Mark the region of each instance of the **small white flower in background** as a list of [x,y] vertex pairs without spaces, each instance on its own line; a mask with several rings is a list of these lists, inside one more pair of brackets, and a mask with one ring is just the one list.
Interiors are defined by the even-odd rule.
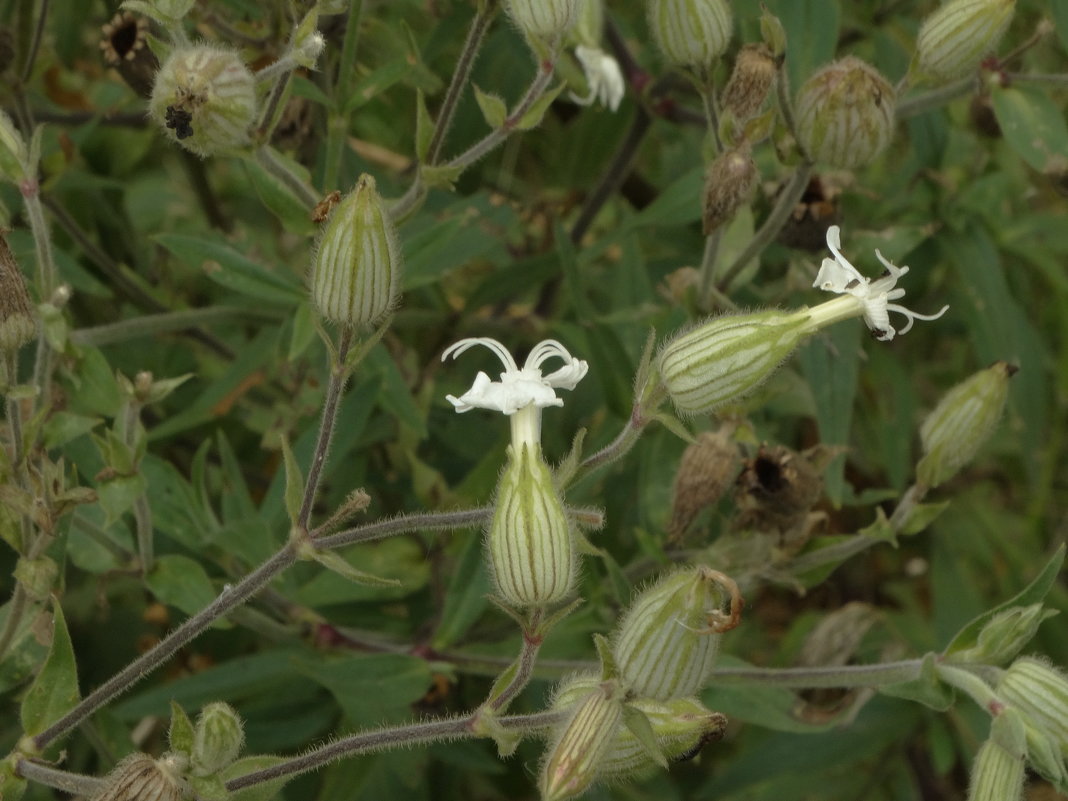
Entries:
[[[901,298],[906,294],[904,288],[895,288],[898,279],[909,271],[908,266],[898,267],[887,261],[877,249],[875,254],[886,269],[883,276],[873,281],[863,276],[840,252],[840,228],[832,225],[827,232],[827,243],[835,258],[824,258],[813,286],[839,294],[849,294],[862,303],[864,308],[863,319],[878,340],[891,341],[897,332],[903,334],[910,330],[916,319],[928,321],[938,319],[949,309],[947,304],[937,313],[932,315],[919,314],[891,301]],[[907,317],[907,323],[899,332],[890,324],[889,317],[890,310]]]
[[[470,390],[459,397],[446,396],[460,414],[478,407],[498,411],[512,417],[514,445],[524,441],[535,443],[540,441],[541,409],[550,406],[563,406],[563,400],[556,395],[555,389],[573,389],[587,373],[588,365],[586,361],[575,358],[556,340],[543,340],[529,354],[521,369],[508,351],[500,342],[491,338],[478,337],[462,339],[445,350],[441,359],[454,358],[476,345],[483,345],[495,353],[506,369],[500,375],[500,381],[492,381],[486,373],[479,371]],[[564,361],[564,366],[544,376],[540,367],[554,356]]]
[[571,100],[580,105],[588,105],[598,101],[613,112],[617,110],[625,93],[625,83],[618,62],[599,48],[580,45],[575,49],[575,54],[583,68],[589,91],[585,97],[570,93]]

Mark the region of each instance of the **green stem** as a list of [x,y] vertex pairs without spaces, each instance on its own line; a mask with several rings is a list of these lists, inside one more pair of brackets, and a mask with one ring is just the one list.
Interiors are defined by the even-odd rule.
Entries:
[[319,536],[320,529],[313,529],[309,534],[315,541],[316,548],[322,550],[336,549],[350,545],[369,542],[411,531],[442,531],[462,529],[481,525],[489,520],[493,511],[493,506],[487,506],[448,512],[426,513],[411,514],[363,525],[325,536]]
[[132,318],[109,324],[74,330],[70,335],[70,341],[79,345],[99,346],[127,341],[143,337],[188,330],[200,325],[226,321],[257,320],[281,320],[280,314],[263,309],[217,306],[211,307],[159,313]]
[[543,641],[543,636],[538,630],[541,613],[536,611],[523,632],[523,642],[519,656],[502,677],[515,666],[510,681],[498,691],[495,686],[485,704],[493,711],[498,712],[506,710],[511,701],[526,687],[530,680],[537,661],[537,656]]
[[353,76],[355,72],[358,39],[364,5],[363,0],[355,0],[351,3],[346,22],[345,31],[333,95],[333,108],[328,115],[326,126],[327,131],[322,186],[326,192],[336,188],[339,179],[345,144],[349,128],[350,114],[344,110],[350,96]]
[[[361,754],[431,743],[473,739],[479,736],[472,729],[477,720],[474,713],[461,717],[411,724],[362,733],[346,737],[281,764],[232,779],[226,783],[226,791],[233,792],[277,779],[290,777],[313,770],[336,760]],[[561,721],[565,713],[555,712],[543,712],[533,714],[502,717],[498,722],[504,729],[524,734],[537,733]]]
[[722,236],[723,225],[721,224],[706,236],[705,244],[699,274],[700,279],[698,300],[700,309],[707,312],[713,307],[713,300],[718,293],[715,278],[715,268]]
[[300,532],[306,531],[317,492],[322,469],[325,463],[335,427],[337,410],[348,376],[348,370],[345,364],[348,353],[354,339],[354,333],[351,327],[345,326],[340,332],[337,351],[334,361],[326,394],[317,442],[305,486],[304,493],[296,525]]
[[1068,86],[1068,73],[1053,74],[1027,73],[1015,73],[1011,72],[1006,75],[1010,82],[1051,84],[1057,86]]
[[65,771],[37,762],[24,759],[20,759],[17,764],[16,772],[24,778],[42,785],[63,791],[69,794],[92,798],[103,788],[106,780],[99,778]]
[[497,9],[497,0],[492,0],[480,4],[469,30],[437,118],[425,159],[426,165],[432,165],[437,162],[461,95],[468,82],[473,65]]
[[796,169],[791,179],[781,192],[775,205],[762,226],[754,235],[744,250],[724,272],[717,284],[718,289],[724,292],[750,261],[761,253],[778,235],[788,220],[794,208],[806,189],[813,166],[811,161],[803,161]]
[[253,151],[254,158],[258,164],[288,187],[305,205],[309,212],[319,203],[319,197],[313,188],[309,186],[299,177],[293,173],[290,169],[278,156],[274,149],[269,144],[264,144]]
[[974,672],[961,666],[955,666],[937,662],[935,669],[940,679],[944,682],[967,694],[977,705],[993,715],[1003,704],[994,691],[983,679]]
[[912,96],[898,102],[895,112],[896,119],[901,120],[918,115],[942,106],[959,97],[969,94],[975,90],[976,80],[975,76],[970,76],[921,94]]
[[715,668],[709,682],[716,685],[741,685],[805,689],[812,688],[872,688],[900,683],[920,678],[923,662],[922,658],[903,661],[868,665],[852,665],[777,669],[752,667],[738,668]]
[[37,265],[37,285],[41,302],[49,300],[56,287],[56,270],[49,231],[43,212],[39,189],[36,180],[27,180],[22,187],[25,207],[35,245]]
[[21,70],[20,83],[25,84],[32,75],[33,68],[43,36],[49,8],[49,0],[39,0],[37,9],[33,35]]

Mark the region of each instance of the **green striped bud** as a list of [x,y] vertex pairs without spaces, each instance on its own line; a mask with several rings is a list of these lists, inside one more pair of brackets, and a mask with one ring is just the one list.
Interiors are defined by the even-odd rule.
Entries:
[[25,279],[7,242],[4,232],[0,229],[0,353],[14,353],[36,336],[37,327],[35,311],[27,290]]
[[[696,698],[679,698],[662,701],[646,698],[637,698],[627,702],[627,706],[641,712],[648,720],[662,755],[671,762],[695,756],[701,746],[722,736],[727,720],[722,714],[710,711]],[[625,726],[620,725],[599,766],[599,776],[616,779],[643,774],[657,767],[657,762],[635,735]],[[581,674],[565,681],[555,693],[552,708],[559,710],[569,708],[582,700],[599,685],[601,679],[596,674]]]
[[182,777],[187,764],[184,756],[177,754],[165,754],[158,760],[141,753],[134,753],[120,761],[104,780],[101,789],[92,797],[92,801],[180,801],[190,795],[188,786]]
[[552,475],[542,456],[540,446],[535,443],[523,443],[518,446],[509,446],[507,463],[498,484],[495,509],[487,540],[492,570],[499,596],[516,608],[541,607],[562,601],[571,594],[576,574],[576,556],[567,518],[561,498],[553,483]]
[[916,78],[927,78],[939,81],[950,81],[976,69],[983,57],[993,52],[1011,21],[1017,0],[950,0],[929,16],[922,25],[917,38],[915,55],[912,71]]
[[1013,606],[996,614],[986,623],[978,634],[974,645],[963,649],[945,654],[946,662],[955,663],[1003,664],[1014,658],[1035,635],[1042,621],[1056,614],[1054,610],[1046,610],[1040,602],[1026,606]]
[[874,68],[858,58],[848,56],[820,69],[805,82],[797,96],[796,111],[799,143],[811,159],[832,167],[855,168],[868,164],[885,149],[893,136],[896,95],[893,86]]
[[731,9],[726,0],[648,0],[648,18],[653,37],[668,63],[674,66],[693,68],[700,73],[710,73],[716,61],[726,50],[733,32],[733,22]]
[[0,179],[12,182],[18,183],[27,177],[26,165],[28,160],[28,154],[26,145],[20,133],[9,116],[4,112],[0,110]]
[[149,102],[149,115],[161,126],[168,137],[186,149],[202,157],[206,157],[239,149],[249,142],[249,129],[255,118],[257,107],[254,77],[235,52],[211,45],[194,45],[174,50],[158,71]]
[[[1017,801],[1021,798],[1025,779],[1025,762],[1026,738],[1021,721],[1007,710],[995,718],[991,725],[991,737],[981,746],[973,764],[967,801]],[[1005,747],[1011,742],[1011,747]]]
[[[613,655],[625,684],[634,695],[662,701],[695,695],[704,687],[715,663],[721,633],[737,624],[741,609],[741,598],[734,583],[724,575],[704,566],[695,566],[671,573],[640,593],[623,617],[613,644]],[[726,616],[721,609],[729,597],[732,614]]]
[[373,326],[394,306],[400,286],[401,254],[393,223],[376,189],[375,179],[365,173],[358,180],[352,191],[338,204],[324,225],[313,259],[311,277],[311,294],[314,305],[323,317],[336,323],[361,328]]
[[772,375],[812,329],[807,311],[788,313],[774,310],[747,314],[719,316],[681,333],[665,345],[658,356],[659,373],[678,412],[691,415],[710,412],[751,392]]
[[556,39],[571,29],[576,23],[579,17],[581,0],[507,0],[506,10],[515,24],[525,36],[531,39],[550,41]]
[[202,709],[195,726],[193,748],[191,759],[192,774],[196,776],[207,776],[216,774],[234,762],[241,750],[244,740],[242,721],[234,709],[224,702],[215,702],[209,704]]
[[1003,675],[996,689],[997,695],[1024,715],[1027,722],[1045,733],[1052,739],[1063,756],[1068,758],[1068,676],[1047,663],[1037,659],[1024,657],[1014,661]]
[[917,467],[918,480],[929,487],[938,486],[954,476],[962,467],[971,461],[991,434],[1002,415],[1007,400],[1009,380],[1019,369],[1000,360],[950,389],[921,425],[920,433],[924,454]]
[[595,780],[621,726],[623,713],[622,688],[614,681],[606,681],[599,684],[575,705],[574,712],[559,731],[542,768],[540,786],[543,801],[561,801],[584,792]]

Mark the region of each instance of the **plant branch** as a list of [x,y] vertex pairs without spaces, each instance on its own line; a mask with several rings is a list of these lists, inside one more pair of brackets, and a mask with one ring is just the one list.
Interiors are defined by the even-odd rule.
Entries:
[[863,688],[884,686],[908,681],[919,678],[923,663],[922,658],[902,661],[867,665],[840,665],[821,667],[787,668],[760,668],[756,667],[730,668],[719,667],[713,670],[710,683],[717,685],[769,686],[800,689],[815,688]]
[[895,112],[896,119],[901,120],[912,117],[942,106],[957,98],[971,93],[976,88],[976,80],[975,76],[969,76],[933,90],[906,98],[898,103]]
[[313,188],[308,185],[291,171],[288,166],[281,161],[272,147],[268,143],[253,149],[253,156],[257,163],[291,190],[305,205],[309,212],[318,204],[320,199]]
[[17,773],[24,778],[42,785],[63,791],[69,794],[90,797],[95,796],[104,785],[104,780],[96,777],[64,771],[38,762],[25,759],[20,759],[17,764]]
[[315,541],[316,548],[322,550],[331,550],[354,544],[369,542],[404,533],[419,531],[439,531],[460,529],[481,525],[492,516],[493,506],[486,506],[449,512],[411,514],[366,524],[325,536],[320,536],[320,529],[313,529],[309,534]]
[[190,330],[199,325],[231,320],[238,321],[245,319],[258,320],[280,320],[280,314],[265,309],[213,306],[147,315],[123,320],[119,322],[74,330],[70,335],[70,341],[79,345],[102,346],[155,335]]

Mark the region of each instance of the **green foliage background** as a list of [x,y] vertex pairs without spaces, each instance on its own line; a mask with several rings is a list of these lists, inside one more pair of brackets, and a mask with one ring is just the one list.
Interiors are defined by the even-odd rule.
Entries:
[[[144,120],[142,101],[100,62],[97,32],[115,5],[89,0],[53,9],[25,97],[44,128],[42,180],[62,280],[70,284],[70,342],[57,363],[55,400],[40,429],[49,454],[65,463],[69,483],[95,488],[101,500],[64,516],[50,554],[62,567],[56,590],[68,620],[83,694],[280,547],[288,536],[281,438],[306,470],[314,445],[328,356],[314,328],[304,286],[315,229],[306,211],[251,159],[187,159]],[[950,312],[885,345],[853,320],[816,337],[747,406],[750,443],[846,446],[824,477],[828,534],[855,533],[913,479],[919,422],[949,387],[998,358],[1019,365],[1005,420],[978,460],[931,498],[952,502],[924,533],[864,551],[805,593],[768,582],[750,595],[743,625],[725,637],[723,665],[792,666],[807,635],[826,614],[857,600],[878,609],[878,621],[852,658],[861,663],[940,651],[963,623],[1026,586],[1066,534],[1065,408],[1068,395],[1068,239],[1064,175],[1047,175],[1050,155],[1068,153],[1063,84],[1020,83],[983,88],[1000,135],[968,95],[902,121],[889,151],[867,169],[820,173],[836,189],[846,254],[871,276],[875,248],[912,270],[905,281],[911,309]],[[538,130],[515,137],[461,176],[453,192],[436,189],[401,232],[405,261],[403,300],[388,332],[349,383],[316,510],[324,518],[357,486],[369,492],[368,520],[416,510],[482,505],[491,500],[508,435],[507,422],[484,411],[458,417],[443,396],[463,393],[477,369],[496,373],[489,355],[441,365],[440,352],[464,336],[494,336],[519,353],[551,336],[591,364],[588,378],[543,420],[549,460],[561,460],[582,427],[588,453],[612,440],[630,414],[633,375],[650,328],[663,335],[701,317],[692,292],[669,292],[669,279],[700,261],[704,126],[655,115],[627,178],[577,244],[567,234],[638,111],[633,91],[617,113],[556,102]],[[130,730],[155,717],[141,750],[161,751],[172,698],[191,712],[212,699],[231,702],[247,721],[247,753],[295,753],[340,733],[474,708],[519,647],[516,626],[490,604],[479,530],[398,537],[344,552],[358,569],[400,582],[389,588],[355,585],[310,563],[295,566],[244,611],[219,624],[66,741],[65,769],[100,775],[133,747]],[[985,715],[963,702],[946,714],[882,695],[853,710],[848,699],[714,683],[704,700],[733,720],[726,741],[650,780],[594,789],[589,798],[890,799],[962,797],[972,754],[986,735]],[[456,0],[366,2],[338,185],[323,185],[325,127],[344,17],[322,17],[328,45],[319,71],[298,74],[276,146],[300,165],[323,195],[370,171],[384,197],[400,197],[411,181],[417,91],[436,109],[473,13],[473,4]],[[590,536],[612,559],[585,558],[580,593],[587,602],[552,633],[517,712],[540,709],[553,682],[593,656],[590,635],[611,630],[630,589],[676,560],[694,558],[727,527],[730,498],[713,510],[685,554],[664,545],[675,471],[685,443],[654,426],[625,460],[575,486],[567,500],[605,509],[607,524]],[[285,786],[287,800],[532,798],[541,744],[528,741],[505,763],[486,740],[352,758]],[[896,81],[907,69],[917,27],[933,2],[779,0],[767,4],[787,28],[792,86],[837,55],[858,54]],[[145,413],[148,449],[135,478],[111,479],[91,436],[110,425],[122,402],[116,375],[146,371],[157,377],[193,376]],[[774,244],[726,289],[741,308],[815,304],[811,280],[822,254]],[[288,3],[212,0],[195,10],[196,36],[226,39],[220,20],[262,43],[245,54],[267,58],[285,38]],[[501,18],[492,29],[473,72],[474,85],[510,100],[522,94],[535,65],[521,36]],[[1051,12],[1058,28],[1011,66],[1015,72],[1066,73],[1066,4],[1021,0],[1003,51],[1023,42]],[[724,235],[724,260],[741,251],[787,170],[767,145],[756,153],[763,185]],[[46,654],[39,620],[0,668],[0,693],[11,710]],[[641,66],[655,77],[665,74],[638,3],[609,3],[609,12]],[[134,569],[131,503],[147,491],[156,530],[157,567],[143,580]],[[0,197],[12,247],[30,277],[34,251],[16,187],[4,185]],[[160,311],[219,308],[197,331],[112,326]],[[445,150],[459,151],[487,130],[471,92],[466,92]],[[1045,623],[1030,648],[1068,665],[1063,621]],[[759,39],[757,3],[736,2],[736,44]],[[682,79],[667,84],[666,103],[697,110],[700,102]],[[0,549],[0,598],[11,595],[16,554]],[[12,747],[20,733],[17,715],[0,716],[0,745]],[[1047,599],[1054,609],[1068,606],[1063,580]],[[7,0],[0,18],[17,24],[20,2]],[[27,799],[47,798],[53,791],[31,784]]]

